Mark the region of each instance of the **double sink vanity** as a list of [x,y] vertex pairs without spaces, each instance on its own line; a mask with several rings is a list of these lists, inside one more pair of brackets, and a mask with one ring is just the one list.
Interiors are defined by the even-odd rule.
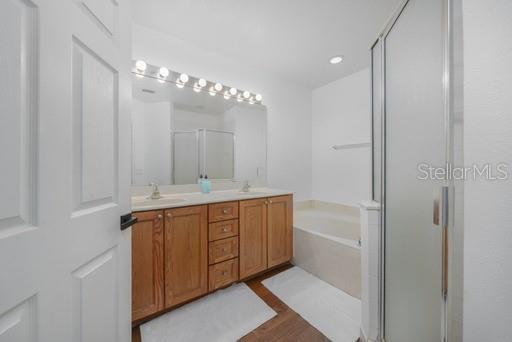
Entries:
[[[171,309],[236,282],[245,280],[292,260],[292,192],[265,188],[249,188],[248,184],[267,184],[267,112],[261,96],[229,86],[168,70],[162,74],[162,68],[139,62],[134,63],[132,83],[133,98],[132,103],[132,214],[138,221],[132,228],[132,321],[135,326]],[[155,183],[166,187],[161,196]],[[210,184],[218,191],[209,192]]]
[[137,324],[168,310],[238,281],[250,278],[276,266],[289,262],[292,258],[293,204],[292,196],[290,192],[264,188],[256,188],[246,193],[237,190],[217,191],[207,194],[198,193],[166,195],[159,199],[151,199],[146,196],[132,197],[132,213],[138,220],[132,231],[132,322]]

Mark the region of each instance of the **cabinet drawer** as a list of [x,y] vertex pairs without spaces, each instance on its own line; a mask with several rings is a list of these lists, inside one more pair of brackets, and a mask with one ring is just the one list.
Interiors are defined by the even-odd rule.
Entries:
[[224,220],[228,220],[238,218],[238,201],[233,202],[229,202],[210,204],[209,207],[209,222],[215,222]]
[[209,292],[214,290],[228,285],[238,280],[238,259],[233,259],[224,262],[209,266]]
[[238,257],[238,237],[229,238],[212,242],[209,243],[209,264],[213,264],[217,263],[237,257]]
[[209,241],[213,241],[230,237],[238,235],[238,219],[233,219],[235,220],[222,221],[209,224]]

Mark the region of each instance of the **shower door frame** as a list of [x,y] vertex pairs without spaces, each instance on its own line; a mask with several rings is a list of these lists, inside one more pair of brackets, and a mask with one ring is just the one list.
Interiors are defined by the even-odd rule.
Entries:
[[[379,99],[380,129],[380,220],[380,253],[379,272],[380,276],[378,302],[379,321],[378,338],[384,342],[386,337],[385,324],[385,312],[386,304],[385,300],[386,268],[386,226],[385,222],[386,194],[386,65],[386,39],[405,8],[411,0],[404,0],[388,21],[374,42],[370,45],[371,67],[371,85],[372,113],[371,122],[372,144],[372,199],[375,200],[374,185],[374,166],[375,160],[373,146],[374,142],[374,119],[375,108],[373,99],[374,91],[374,66],[373,49],[380,44],[380,52],[378,57],[380,65]],[[453,0],[443,0],[443,33],[444,37],[443,48],[443,89],[444,111],[444,123],[445,159],[446,163],[454,163],[453,144],[452,74],[451,66],[452,52],[452,24],[451,20]],[[440,293],[440,300],[442,300],[441,325],[441,335],[442,341],[448,341],[449,332],[448,317],[448,298],[449,294],[447,281],[449,272],[450,256],[448,252],[448,233],[453,231],[453,215],[449,215],[448,225],[443,228],[443,245],[441,249],[443,254],[443,269],[441,277],[443,283],[441,287],[444,293]],[[453,181],[448,181],[443,184],[449,187],[448,203],[450,203],[449,210],[453,208]]]

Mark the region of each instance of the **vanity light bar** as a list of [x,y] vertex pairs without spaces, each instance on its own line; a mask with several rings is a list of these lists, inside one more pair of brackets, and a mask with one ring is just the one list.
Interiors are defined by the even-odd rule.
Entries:
[[208,81],[203,78],[198,78],[190,76],[184,73],[173,71],[165,67],[159,67],[148,64],[141,60],[133,61],[132,73],[139,77],[145,77],[155,79],[162,83],[166,82],[175,84],[178,88],[182,88],[186,87],[191,88],[196,92],[206,91],[212,96],[219,94],[227,100],[233,99],[239,102],[245,102],[251,104],[262,104],[263,95],[252,93],[246,90],[240,90],[236,88],[227,86],[217,82]]

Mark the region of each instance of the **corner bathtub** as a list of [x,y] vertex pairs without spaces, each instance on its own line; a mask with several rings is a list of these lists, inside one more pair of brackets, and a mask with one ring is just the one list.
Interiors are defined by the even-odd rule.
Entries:
[[359,208],[320,201],[305,201],[294,204],[294,254],[293,263],[310,273],[353,296],[357,298],[361,297],[361,261]]

